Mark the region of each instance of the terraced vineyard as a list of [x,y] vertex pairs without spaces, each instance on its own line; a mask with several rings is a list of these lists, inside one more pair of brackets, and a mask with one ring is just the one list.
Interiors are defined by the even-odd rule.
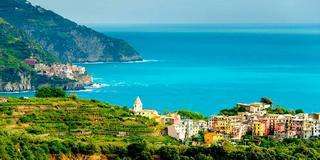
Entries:
[[93,139],[96,141],[107,143],[119,142],[120,145],[124,142],[123,140],[129,137],[141,136],[148,137],[159,136],[162,128],[154,120],[139,116],[134,116],[129,109],[93,100],[77,100],[69,98],[53,98],[47,99],[35,98],[25,99],[9,98],[8,103],[0,103],[0,110],[1,114],[0,123],[2,130],[13,132],[17,131],[36,137],[58,138],[61,139],[72,137],[74,139]]
[[145,142],[157,149],[160,146],[168,144],[180,144],[178,142],[169,137],[160,134],[165,127],[148,118],[134,115],[129,109],[114,105],[93,100],[80,100],[73,96],[67,98],[32,98],[28,99],[18,98],[9,98],[7,102],[0,102],[0,159],[86,159],[90,158],[97,159],[106,159],[106,154],[109,157],[117,153],[126,153],[125,147],[134,142]]

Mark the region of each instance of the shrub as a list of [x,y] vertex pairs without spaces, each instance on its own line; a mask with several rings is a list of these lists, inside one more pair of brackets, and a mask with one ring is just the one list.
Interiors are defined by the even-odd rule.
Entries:
[[177,112],[182,118],[192,119],[197,120],[206,120],[207,118],[203,115],[201,113],[195,112],[185,110],[181,110]]
[[267,104],[272,105],[273,103],[272,99],[267,97],[262,97],[260,100],[260,102]]
[[47,87],[42,87],[38,89],[37,90],[35,96],[41,98],[48,98],[52,97],[57,98],[64,98],[66,97],[66,93],[63,89],[59,88]]
[[3,106],[1,107],[0,108],[0,113],[3,113],[10,116],[14,113],[13,112],[12,107],[7,106]]
[[29,133],[34,134],[44,134],[45,133],[45,129],[42,127],[34,126],[30,126],[32,127],[29,127],[25,130]]
[[179,157],[179,152],[177,148],[170,146],[165,146],[161,147],[158,151],[158,153],[162,159],[167,160],[177,160],[181,159]]

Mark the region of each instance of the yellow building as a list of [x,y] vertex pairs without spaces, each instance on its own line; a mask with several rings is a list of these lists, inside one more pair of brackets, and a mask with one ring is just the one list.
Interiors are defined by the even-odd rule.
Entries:
[[265,124],[261,122],[254,122],[253,125],[252,130],[253,136],[264,136],[265,132]]
[[232,134],[233,131],[236,123],[237,123],[238,119],[238,116],[214,116],[209,123],[209,129],[211,129],[213,131],[218,132],[222,134]]
[[218,134],[215,132],[205,132],[204,134],[204,138],[205,144],[209,145],[212,144],[217,143],[218,141],[223,139],[223,137],[219,134]]

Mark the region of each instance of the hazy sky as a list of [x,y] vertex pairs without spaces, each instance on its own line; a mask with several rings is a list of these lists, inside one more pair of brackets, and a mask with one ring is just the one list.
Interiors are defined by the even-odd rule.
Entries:
[[320,23],[320,0],[29,0],[34,4],[39,5],[47,9],[50,9],[68,18],[80,23],[166,23]]

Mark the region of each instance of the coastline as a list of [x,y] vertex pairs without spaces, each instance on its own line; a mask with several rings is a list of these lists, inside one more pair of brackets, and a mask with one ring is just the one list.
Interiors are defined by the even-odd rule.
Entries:
[[155,62],[159,62],[162,60],[150,59],[144,59],[140,61],[136,61],[120,62],[88,62],[74,63],[76,65],[87,64],[91,65],[89,64],[128,64],[143,63],[150,63]]

